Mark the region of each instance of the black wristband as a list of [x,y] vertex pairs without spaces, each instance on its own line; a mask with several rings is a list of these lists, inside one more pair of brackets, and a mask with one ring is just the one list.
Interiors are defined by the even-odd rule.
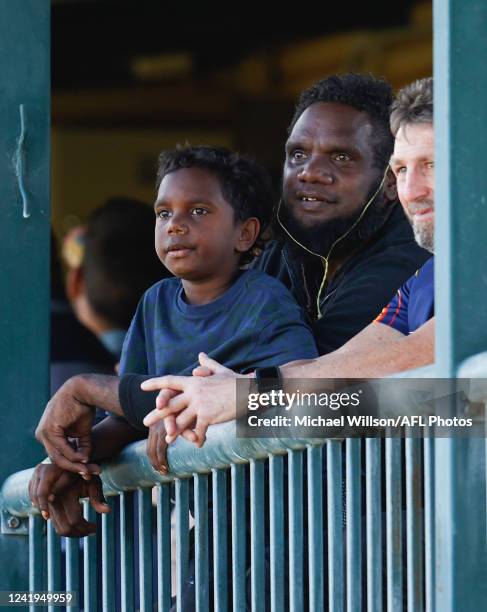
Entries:
[[139,385],[144,381],[154,377],[153,376],[133,374],[125,374],[121,376],[119,386],[119,401],[123,412],[127,421],[133,426],[138,429],[147,431],[147,429],[143,424],[144,417],[155,408],[155,401],[159,391],[149,392],[143,391]]
[[254,373],[257,386],[257,393],[266,393],[273,390],[281,390],[283,385],[280,371],[278,367],[273,366],[271,367],[260,367],[256,368]]

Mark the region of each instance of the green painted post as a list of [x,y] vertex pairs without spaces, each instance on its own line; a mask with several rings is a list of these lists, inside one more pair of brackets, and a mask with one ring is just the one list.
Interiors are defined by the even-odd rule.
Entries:
[[[434,46],[436,173],[436,291],[435,298],[436,320],[436,360],[440,376],[454,376],[463,359],[487,349],[487,283],[485,279],[487,211],[487,173],[484,167],[484,159],[487,148],[487,73],[485,66],[487,59],[487,3],[483,0],[434,0]],[[435,504],[436,610],[471,612],[487,608],[487,571],[485,533],[485,444],[484,440],[438,439],[435,443]]]
[[[49,175],[50,155],[49,146],[50,0],[0,0],[0,194],[1,216],[0,255],[0,443],[1,452],[0,483],[12,472],[34,465],[44,454],[33,438],[34,427],[48,398],[49,270]],[[27,537],[0,534],[1,589],[28,588]]]

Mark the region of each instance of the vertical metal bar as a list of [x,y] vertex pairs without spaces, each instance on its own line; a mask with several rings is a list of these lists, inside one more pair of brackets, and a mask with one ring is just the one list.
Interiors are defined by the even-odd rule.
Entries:
[[377,438],[367,438],[366,443],[366,523],[367,545],[367,609],[376,612],[382,612],[382,533],[381,510],[381,461],[380,448],[381,440]]
[[[0,276],[4,290],[1,295],[0,341],[2,347],[9,347],[0,354],[1,366],[2,408],[0,412],[0,447],[3,451],[0,466],[0,483],[13,472],[38,462],[40,457],[39,449],[32,441],[32,429],[21,425],[37,421],[39,407],[45,405],[49,397],[49,297],[50,155],[50,47],[50,2],[2,2],[1,7],[0,34],[0,71],[2,86],[0,120],[0,159],[0,196],[9,212],[3,215],[0,245]],[[2,589],[25,590],[27,575],[27,558],[23,576],[16,557],[2,567]],[[23,194],[16,187],[17,160],[25,161],[21,183]],[[21,201],[26,195],[30,200],[30,211],[22,208]],[[25,118],[24,129],[20,126]],[[30,384],[21,384],[26,379]]]
[[329,607],[331,611],[338,612],[344,609],[344,578],[343,563],[344,559],[343,544],[343,498],[342,449],[342,443],[338,441],[327,441],[327,488],[328,510],[328,570],[329,592]]
[[[97,601],[97,578],[98,574],[97,557],[97,543],[96,536],[88,536],[83,539],[83,573],[84,595],[84,608],[85,612],[98,612]],[[85,519],[91,522],[96,522],[96,513],[89,503],[85,502],[83,512]]]
[[322,446],[309,446],[307,450],[307,464],[308,472],[307,483],[308,505],[308,546],[309,568],[309,609],[318,612],[324,609],[323,529],[324,523],[323,517],[322,462]]
[[79,538],[65,538],[66,562],[66,591],[75,591],[78,595],[78,607],[80,606],[79,597],[79,556],[80,558],[79,542]]
[[269,459],[269,474],[270,478],[269,482],[270,524],[270,580],[271,612],[279,612],[284,609],[284,509],[283,505],[284,495],[283,472],[283,456],[271,455]]
[[[0,297],[1,392],[2,402],[0,413],[0,483],[16,471],[37,463],[41,456],[39,446],[32,443],[32,424],[38,420],[40,407],[45,405],[49,397],[49,290],[50,160],[49,68],[50,64],[50,2],[2,2],[0,10],[0,75],[1,80],[0,119],[0,196],[3,207],[0,247],[0,276],[3,288]],[[5,591],[26,591],[29,579],[29,537],[0,535],[1,589]],[[15,180],[19,156],[23,161],[23,178],[20,183],[23,193],[19,193]],[[24,218],[30,211],[21,209],[21,199],[28,196],[31,218]],[[37,540],[38,526],[35,520],[32,525],[32,539]],[[19,136],[19,118],[24,124],[23,136]],[[19,104],[28,113],[19,115]],[[39,559],[38,571],[42,567]]]
[[303,456],[301,451],[289,451],[288,456],[288,486],[289,508],[289,590],[290,612],[300,612],[303,608],[303,489],[303,475],[302,470]]
[[260,612],[265,610],[265,565],[264,554],[265,522],[263,519],[265,510],[264,505],[264,465],[263,461],[251,460],[250,465],[251,519],[251,590],[252,612]]
[[204,612],[208,611],[209,603],[209,587],[208,554],[208,477],[203,474],[194,474],[194,481],[195,513],[195,588],[196,612]]
[[114,512],[114,499],[111,497],[106,499],[111,509],[111,513],[102,514],[101,520],[102,524],[102,605],[103,612],[113,612],[115,608],[115,537]]
[[[485,507],[483,503],[485,480],[485,462],[481,460],[483,440],[477,439],[436,438],[434,444],[435,494],[435,610],[462,610],[462,612],[475,612],[486,607],[487,595],[485,537],[479,537],[479,532],[485,533]],[[446,516],[451,511],[452,516]]]
[[171,484],[164,484],[157,487],[157,551],[158,567],[157,571],[158,579],[158,609],[162,612],[169,612],[171,605]]
[[184,612],[182,605],[183,594],[187,586],[187,578],[189,559],[189,480],[176,479],[175,483],[176,493],[176,538],[177,552],[176,565],[177,587],[177,612]]
[[421,491],[422,487],[421,440],[416,438],[405,438],[406,473],[406,509],[407,531],[407,588],[408,606],[414,610],[420,612],[424,609],[423,596],[423,586],[424,572],[422,548],[422,506]]
[[[51,521],[49,520],[47,524],[47,591],[56,591],[61,590],[61,551],[60,538],[56,533]],[[50,605],[48,608],[48,612],[57,612],[57,606]]]
[[[29,591],[39,591],[43,590],[43,538],[42,534],[44,519],[39,515],[30,515],[29,516]],[[35,612],[36,606],[29,606],[29,609]]]
[[[487,146],[487,74],[472,58],[485,58],[487,54],[487,42],[484,37],[487,20],[487,4],[482,0],[434,0],[434,117],[436,154],[435,165],[435,199],[442,204],[435,209],[435,251],[439,265],[435,266],[436,287],[435,298],[435,311],[440,332],[436,336],[436,362],[443,376],[454,376],[457,366],[467,357],[485,350],[485,337],[480,331],[487,325],[487,311],[478,309],[471,299],[472,291],[476,291],[476,298],[482,302],[487,298],[487,289],[483,284],[480,288],[474,280],[483,268],[486,253],[483,231],[487,224],[487,212],[484,199],[487,192],[487,175],[477,170],[477,160]],[[466,183],[471,187],[467,194],[463,187]]]
[[134,531],[133,527],[134,513],[134,494],[128,491],[121,493],[119,497],[120,511],[120,558],[121,604],[122,612],[133,612],[135,608],[134,595]]
[[386,438],[385,442],[386,494],[386,535],[387,557],[387,609],[396,612],[403,612],[403,569],[402,524],[402,482],[401,439]]
[[[478,159],[482,158],[487,147],[487,78],[483,58],[487,57],[487,5],[484,0],[434,0],[434,21],[435,177],[435,200],[438,204],[435,215],[435,252],[437,256],[435,298],[436,329],[435,348],[438,375],[453,377],[463,359],[485,350],[485,335],[480,332],[487,327],[487,309],[477,307],[487,301],[487,285],[477,281],[483,273],[486,252],[483,228],[487,227],[487,173],[478,170]],[[479,529],[485,529],[485,458],[480,439],[439,439],[435,439],[435,508],[436,606],[438,610],[458,609],[468,612],[485,608],[487,594],[485,540],[478,537]]]
[[150,488],[138,489],[138,522],[139,544],[139,606],[141,612],[152,612],[153,608],[152,603],[152,497]]
[[455,573],[455,539],[451,531],[455,528],[455,517],[445,516],[452,511],[455,504],[455,499],[458,494],[453,477],[455,459],[454,455],[455,441],[447,439],[436,439],[435,444],[435,454],[434,458],[435,478],[435,555],[436,565],[435,612],[442,610],[454,610],[452,603],[456,594],[455,582],[453,574]]
[[228,586],[227,533],[227,505],[226,476],[227,472],[223,470],[213,470],[213,476],[212,480],[213,490],[213,523],[214,585],[214,602],[213,609],[217,612],[226,612],[228,608]]
[[434,612],[435,608],[435,595],[434,591],[435,579],[434,533],[434,437],[426,437],[423,442],[424,456],[424,512],[425,534],[425,602],[426,612]]
[[232,526],[232,604],[234,612],[245,612],[246,608],[246,547],[245,528],[246,524],[245,493],[245,465],[232,464],[231,468],[232,508],[231,516]]
[[362,511],[361,488],[361,439],[346,439],[346,514],[347,518],[346,531],[346,552],[347,602],[347,612],[354,612],[362,610]]

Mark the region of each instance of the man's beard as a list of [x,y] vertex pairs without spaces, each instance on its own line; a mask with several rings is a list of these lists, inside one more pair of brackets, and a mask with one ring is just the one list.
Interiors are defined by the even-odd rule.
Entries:
[[413,223],[413,230],[415,239],[418,245],[431,253],[434,253],[434,226],[433,221],[429,222],[424,222],[419,224],[417,223]]
[[[377,185],[370,191],[362,207],[351,214],[320,222],[311,226],[303,225],[283,199],[279,216],[280,222],[292,237],[291,244],[299,243],[314,253],[326,257],[333,251],[353,251],[357,248],[383,225],[388,215],[386,205],[381,194],[374,195],[377,191]],[[374,198],[362,218],[358,221],[363,212],[367,202]]]
[[[418,245],[423,248],[432,253],[434,253],[434,218],[424,221],[419,217],[417,221],[408,211],[408,217],[411,223],[413,230],[415,239]],[[416,206],[416,208],[421,206],[433,209],[434,211],[434,205],[432,201],[427,201]]]

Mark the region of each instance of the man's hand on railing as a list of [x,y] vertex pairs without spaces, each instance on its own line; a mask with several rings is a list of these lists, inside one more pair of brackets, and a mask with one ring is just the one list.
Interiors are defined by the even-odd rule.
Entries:
[[168,473],[167,454],[166,430],[162,419],[149,427],[149,433],[147,441],[147,454],[154,469],[165,475]]
[[97,475],[86,481],[78,475],[62,469],[55,465],[41,463],[36,468],[29,484],[29,492],[33,505],[39,509],[44,519],[50,518],[55,529],[59,535],[71,537],[84,537],[96,532],[96,524],[87,521],[83,516],[82,506],[79,500],[87,496],[93,508],[99,513],[108,513],[110,509],[103,495],[101,480]]
[[[144,381],[141,386],[143,390],[150,391],[161,390],[156,402],[156,409],[147,415],[144,420],[145,426],[150,426],[159,420],[164,419],[167,433],[166,440],[169,444],[180,435],[193,442],[199,447],[204,443],[208,426],[217,423],[231,420],[236,418],[235,394],[235,379],[243,376],[237,374],[202,353],[199,355],[200,367],[196,368],[193,377],[175,376],[165,376]],[[168,400],[167,392],[168,389],[179,393]]]
[[[66,382],[48,402],[35,433],[36,439],[43,444],[51,460],[60,467],[66,470],[79,473],[90,473],[94,471],[87,465],[91,454],[91,432],[94,416],[95,408],[79,401],[77,394],[76,376]],[[77,449],[73,448],[68,439],[69,437],[78,439]]]
[[[66,470],[87,475],[99,472],[99,466],[89,463],[92,448],[91,433],[96,405],[119,415],[123,415],[118,399],[118,378],[114,376],[88,375],[78,375],[66,381],[48,403],[35,432],[37,440],[43,444],[51,460],[60,467]],[[71,445],[69,438],[77,438],[77,445],[74,449]]]

